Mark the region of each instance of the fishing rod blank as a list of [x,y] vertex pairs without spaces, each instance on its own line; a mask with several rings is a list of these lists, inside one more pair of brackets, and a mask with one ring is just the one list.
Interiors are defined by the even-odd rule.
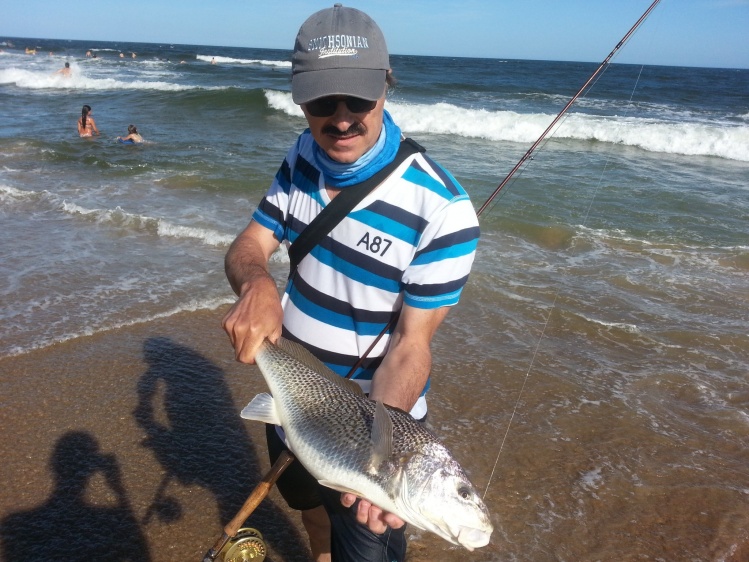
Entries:
[[637,21],[583,85],[558,114],[542,134],[533,144],[479,209],[476,216],[480,216],[522,165],[528,160],[539,145],[552,129],[578,98],[582,94],[609,63],[618,50],[623,46],[640,25],[648,16],[661,0],[655,0],[645,12]]

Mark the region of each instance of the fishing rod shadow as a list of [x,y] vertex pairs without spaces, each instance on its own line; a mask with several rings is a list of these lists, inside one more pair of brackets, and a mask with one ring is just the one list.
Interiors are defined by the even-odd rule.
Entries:
[[[115,456],[101,453],[98,442],[91,434],[81,431],[70,431],[57,441],[50,459],[50,466],[54,475],[54,491],[48,500],[39,507],[9,515],[1,524],[2,560],[9,562],[19,562],[29,560],[133,560],[150,561],[148,545],[134,514],[124,488],[120,466]],[[113,494],[114,501],[101,504],[91,502],[87,495],[91,489],[91,481],[97,474],[104,478],[108,492]]]
[[[154,337],[144,341],[143,352],[148,368],[137,384],[138,404],[133,415],[146,434],[143,445],[151,450],[166,472],[154,494],[154,498],[141,522],[147,526],[156,516],[163,524],[179,520],[190,506],[182,504],[168,492],[176,485],[187,487],[201,486],[211,492],[216,498],[220,519],[215,525],[217,532],[236,515],[250,492],[263,477],[264,470],[256,452],[265,450],[265,443],[254,444],[248,434],[221,369],[199,353],[166,337]],[[276,550],[283,556],[288,549],[289,559],[306,549],[306,545],[285,513],[267,499],[252,516],[253,526],[258,527]],[[273,541],[273,529],[279,529],[279,540]]]

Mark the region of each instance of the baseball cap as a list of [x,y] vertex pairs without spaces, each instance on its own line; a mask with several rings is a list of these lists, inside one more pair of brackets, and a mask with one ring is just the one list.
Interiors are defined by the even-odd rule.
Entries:
[[316,12],[303,23],[297,35],[292,59],[292,97],[295,104],[303,104],[318,98],[331,95],[349,95],[369,100],[378,100],[385,92],[386,76],[389,66],[389,57],[384,37],[379,27],[367,14],[354,8],[345,7],[338,3],[332,7]]

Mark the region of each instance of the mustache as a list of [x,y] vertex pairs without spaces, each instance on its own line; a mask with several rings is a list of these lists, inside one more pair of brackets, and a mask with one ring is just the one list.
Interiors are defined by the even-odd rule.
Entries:
[[360,123],[354,123],[346,131],[341,131],[337,128],[331,125],[323,127],[322,132],[323,134],[337,138],[343,138],[355,135],[365,135],[367,131],[366,127]]

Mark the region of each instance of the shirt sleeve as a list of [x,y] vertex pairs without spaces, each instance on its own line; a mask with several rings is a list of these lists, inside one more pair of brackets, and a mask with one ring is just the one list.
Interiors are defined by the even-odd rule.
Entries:
[[252,216],[253,220],[273,231],[275,237],[280,243],[287,239],[288,228],[287,222],[290,190],[292,183],[292,165],[296,160],[298,154],[300,141],[298,140],[288,153],[278,170],[268,191],[261,201]]
[[479,237],[478,219],[469,198],[465,193],[461,193],[446,204],[431,218],[420,240],[413,260],[404,273],[405,292],[404,303],[417,308],[428,309],[456,305],[469,274],[475,255]]

